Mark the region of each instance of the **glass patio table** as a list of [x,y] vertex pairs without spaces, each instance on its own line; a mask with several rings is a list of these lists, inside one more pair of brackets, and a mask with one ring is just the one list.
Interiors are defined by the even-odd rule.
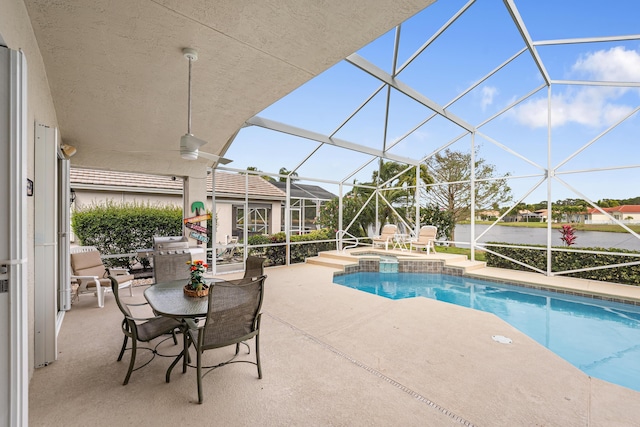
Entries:
[[[208,309],[208,297],[189,297],[184,294],[183,288],[186,283],[186,278],[167,282],[161,282],[151,286],[144,291],[144,296],[154,311],[160,315],[180,319],[206,317]],[[223,279],[207,278],[204,282],[209,285],[224,281]]]

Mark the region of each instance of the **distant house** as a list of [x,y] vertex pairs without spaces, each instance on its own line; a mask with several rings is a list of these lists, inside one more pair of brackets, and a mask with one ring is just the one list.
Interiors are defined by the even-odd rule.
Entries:
[[533,212],[526,209],[517,211],[517,213],[513,215],[509,215],[504,218],[504,222],[542,222],[543,218],[542,214],[534,212]]
[[[248,175],[249,198],[248,212],[244,212],[245,208],[245,184],[247,177],[243,175],[215,171],[216,191],[217,241],[224,243],[234,235],[242,240],[245,220],[250,234],[271,234],[281,231],[282,205],[286,199],[286,194],[278,188],[257,175]],[[72,168],[70,172],[70,185],[75,197],[75,205],[80,206],[103,203],[107,201],[170,204],[182,207],[183,180],[175,177]],[[207,193],[212,194],[212,180],[210,174],[207,179]],[[212,202],[210,196],[205,203],[208,209],[212,210]]]
[[539,209],[533,212],[538,215],[539,215],[541,223],[542,222],[547,222],[548,220],[548,209]]
[[[317,221],[320,215],[320,208],[322,204],[331,200],[337,196],[321,187],[316,185],[300,184],[294,181],[290,183],[291,228],[291,232],[302,234],[319,228]],[[286,193],[286,182],[278,182],[271,183]],[[284,216],[285,202],[281,205],[283,210],[282,217],[282,229],[284,229],[285,214]]]
[[476,220],[485,221],[489,221],[497,219],[500,215],[500,212],[497,210],[482,210],[480,211],[476,211]]
[[[640,223],[640,205],[624,205],[620,206],[601,209],[606,212],[621,223],[632,224]],[[609,217],[598,210],[594,208],[590,208],[587,212],[587,219],[585,222],[588,224],[609,224],[614,223]]]

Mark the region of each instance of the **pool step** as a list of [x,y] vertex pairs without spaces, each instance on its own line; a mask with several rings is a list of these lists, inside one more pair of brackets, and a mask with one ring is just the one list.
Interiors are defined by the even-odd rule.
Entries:
[[476,261],[472,261],[468,260],[452,262],[446,262],[447,266],[462,268],[467,272],[487,267],[486,266],[486,262]]
[[[344,253],[336,251],[325,251],[319,253],[318,256],[323,258],[334,259],[353,262],[355,258],[347,253]],[[355,259],[356,264],[357,263],[358,259]]]
[[321,252],[315,257],[311,257],[306,259],[306,263],[316,265],[320,265],[324,266],[339,269],[343,271],[345,266],[354,265],[358,265],[358,259],[353,257],[349,255],[341,254],[335,251],[330,252]]
[[[358,259],[350,255],[336,251],[321,252],[315,257],[306,258],[306,263],[334,268],[343,271],[345,266],[353,265],[357,265]],[[433,259],[439,259],[444,261],[447,266],[462,268],[466,271],[470,271],[486,267],[486,262],[470,261],[465,255],[447,254],[432,254],[426,257]],[[399,256],[405,255],[410,256],[409,252],[403,252],[396,251],[392,252],[388,252],[390,255]]]

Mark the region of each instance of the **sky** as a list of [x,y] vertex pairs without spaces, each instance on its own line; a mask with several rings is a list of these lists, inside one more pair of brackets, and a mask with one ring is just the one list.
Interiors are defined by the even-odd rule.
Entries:
[[[457,0],[440,0],[401,25],[397,67],[402,69],[395,78],[478,130],[474,138],[448,119],[433,115],[433,111],[395,89],[378,91],[381,82],[347,62],[342,61],[261,112],[258,116],[380,150],[386,147],[390,153],[419,160],[445,147],[468,153],[474,144],[478,156],[495,167],[498,174],[508,174],[514,200],[536,203],[547,199],[586,198],[595,201],[604,198],[622,199],[640,196],[636,183],[640,175],[640,113],[635,111],[640,105],[640,38],[635,40],[535,46],[537,53],[553,84],[548,88],[531,54],[527,51],[506,62],[526,46],[502,0],[478,0],[411,62],[406,61],[468,2]],[[335,181],[368,181],[377,164],[370,155],[327,145],[319,147],[317,142],[251,126],[242,129],[225,156],[234,160],[229,166],[238,169],[254,166],[265,172],[276,172],[281,168],[296,169],[300,176]],[[636,0],[562,0],[513,0],[534,43],[549,40],[640,35],[640,3]],[[388,73],[392,72],[395,29],[356,51],[358,55]],[[565,84],[565,81],[635,82],[635,87]],[[458,99],[470,87],[502,64],[506,64],[485,81]],[[320,184],[337,195],[337,185]],[[544,179],[550,165],[552,179]],[[390,113],[385,120],[386,103]]]

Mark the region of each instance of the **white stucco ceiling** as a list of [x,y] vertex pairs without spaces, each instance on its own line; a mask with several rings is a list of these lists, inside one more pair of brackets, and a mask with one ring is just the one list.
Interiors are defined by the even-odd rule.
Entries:
[[197,48],[199,57],[193,64],[192,134],[209,142],[200,150],[224,155],[228,142],[247,119],[404,20],[430,5],[436,0],[273,0],[251,1],[225,0],[152,0],[71,1],[25,0],[46,68],[63,141],[77,147],[78,152],[72,159],[73,166],[177,175],[201,174],[205,169],[179,157],[179,139],[187,130],[188,61],[181,54],[184,47]]

